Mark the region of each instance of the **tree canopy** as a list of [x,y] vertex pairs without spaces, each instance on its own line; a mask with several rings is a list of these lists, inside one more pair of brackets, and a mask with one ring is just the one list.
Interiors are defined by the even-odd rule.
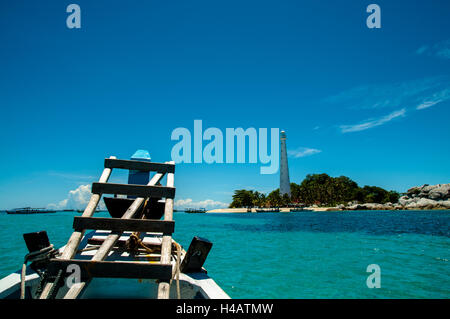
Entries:
[[334,206],[350,202],[367,203],[385,203],[389,202],[394,203],[398,201],[400,194],[395,191],[388,191],[382,188],[375,186],[369,186],[359,187],[357,183],[345,176],[335,177],[331,177],[326,174],[308,174],[301,184],[291,183],[291,197],[285,195],[281,197],[279,189],[273,191],[266,195],[257,191],[241,189],[242,190],[235,190],[230,208],[239,207],[276,207],[285,206],[291,204],[301,204],[310,205],[314,204],[326,206]]

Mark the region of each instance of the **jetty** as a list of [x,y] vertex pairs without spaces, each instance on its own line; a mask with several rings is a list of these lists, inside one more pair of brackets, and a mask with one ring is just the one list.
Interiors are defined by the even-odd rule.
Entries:
[[27,207],[23,208],[18,208],[10,210],[6,210],[6,213],[9,214],[37,214],[50,213],[54,213],[57,211],[55,210],[48,209],[42,208],[36,208]]
[[206,211],[206,209],[204,208],[188,208],[184,211],[187,213],[205,213]]

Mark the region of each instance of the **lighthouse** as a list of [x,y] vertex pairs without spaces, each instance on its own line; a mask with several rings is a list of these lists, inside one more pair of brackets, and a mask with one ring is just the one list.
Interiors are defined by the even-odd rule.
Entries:
[[291,196],[290,185],[289,171],[288,166],[287,154],[286,143],[286,139],[287,139],[285,131],[281,131],[280,134],[280,145],[281,143],[280,152],[280,195],[282,196],[287,193],[289,197]]

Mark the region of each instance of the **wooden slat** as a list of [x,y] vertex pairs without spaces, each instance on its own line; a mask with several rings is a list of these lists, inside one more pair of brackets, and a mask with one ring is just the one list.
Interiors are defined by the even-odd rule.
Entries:
[[[151,249],[154,249],[156,252],[161,250],[161,243],[155,242],[148,242],[144,240],[143,242],[145,246]],[[89,238],[87,241],[88,244],[95,245],[102,245],[106,239],[102,238]],[[114,245],[114,248],[122,248],[127,246],[127,240],[122,240],[118,239]]]
[[[114,246],[116,242],[121,236],[122,232],[117,231],[115,232],[111,232],[104,241],[95,254],[92,259],[92,261],[103,261],[108,255],[110,251]],[[71,287],[64,297],[64,299],[76,299],[89,282],[89,280],[85,280]],[[124,219],[129,219],[133,217],[144,202],[145,198],[141,197],[137,197],[134,201],[132,205],[126,211],[121,218]],[[163,173],[156,173],[151,179],[147,185],[152,186],[158,183],[162,179],[165,174]]]
[[112,278],[129,278],[152,279],[157,279],[170,280],[172,276],[172,264],[147,263],[108,261],[101,261],[77,260],[71,259],[67,260],[59,259],[51,259],[47,269],[51,275],[55,275],[58,271],[60,269],[66,270],[69,265],[74,264],[79,265],[81,272],[81,279],[84,280],[95,277]]
[[174,232],[174,221],[149,220],[147,219],[128,219],[114,218],[78,217],[74,217],[73,228],[77,230],[78,229],[89,229],[102,230],[123,231],[154,232],[160,232],[166,234],[170,234]]
[[175,194],[175,188],[173,187],[156,186],[142,185],[126,184],[104,183],[92,183],[92,193],[97,194],[119,194],[128,195],[146,198],[152,197],[153,198],[174,198]]
[[[88,244],[93,245],[102,245],[105,240],[106,239],[100,238],[89,238],[87,242]],[[145,246],[155,250],[156,251],[160,251],[161,247],[161,243],[152,243],[144,242]],[[117,240],[113,247],[116,248],[122,248],[127,246],[127,240]]]
[[105,168],[114,168],[134,170],[145,171],[155,171],[161,173],[175,173],[175,164],[164,163],[148,162],[133,160],[127,160],[111,159],[107,158],[105,161]]
[[[106,239],[100,238],[89,238],[87,242],[88,244],[95,245],[102,245],[105,240]],[[116,248],[121,248],[126,247],[127,243],[127,240],[117,240],[113,247]]]
[[[170,263],[171,257],[172,241],[172,237],[169,235],[164,235],[162,239],[161,252],[161,263]],[[170,294],[170,281],[166,280],[161,280],[158,287],[158,299],[168,299]],[[167,198],[165,203],[164,220],[167,221],[171,221],[173,218],[173,198]],[[174,174],[169,173],[167,176],[167,187],[174,187]]]
[[[62,254],[62,258],[69,259],[74,257],[84,234],[84,230],[73,232]],[[90,200],[88,204],[81,217],[90,217],[93,215],[100,200],[101,196],[100,194],[92,194]],[[110,168],[105,168],[99,180],[100,183],[106,183],[111,175],[112,169]],[[39,298],[42,299],[46,299],[53,286],[53,283],[47,283],[44,288]],[[116,156],[111,156],[110,159],[116,159]]]

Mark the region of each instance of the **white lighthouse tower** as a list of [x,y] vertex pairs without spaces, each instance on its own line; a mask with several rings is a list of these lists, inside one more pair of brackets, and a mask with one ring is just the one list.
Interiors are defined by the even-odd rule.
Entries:
[[287,195],[291,196],[290,186],[290,182],[288,166],[287,154],[286,143],[286,139],[287,139],[285,131],[281,131],[280,134],[280,141],[281,145],[280,150],[280,195],[282,196],[285,194],[289,194]]

